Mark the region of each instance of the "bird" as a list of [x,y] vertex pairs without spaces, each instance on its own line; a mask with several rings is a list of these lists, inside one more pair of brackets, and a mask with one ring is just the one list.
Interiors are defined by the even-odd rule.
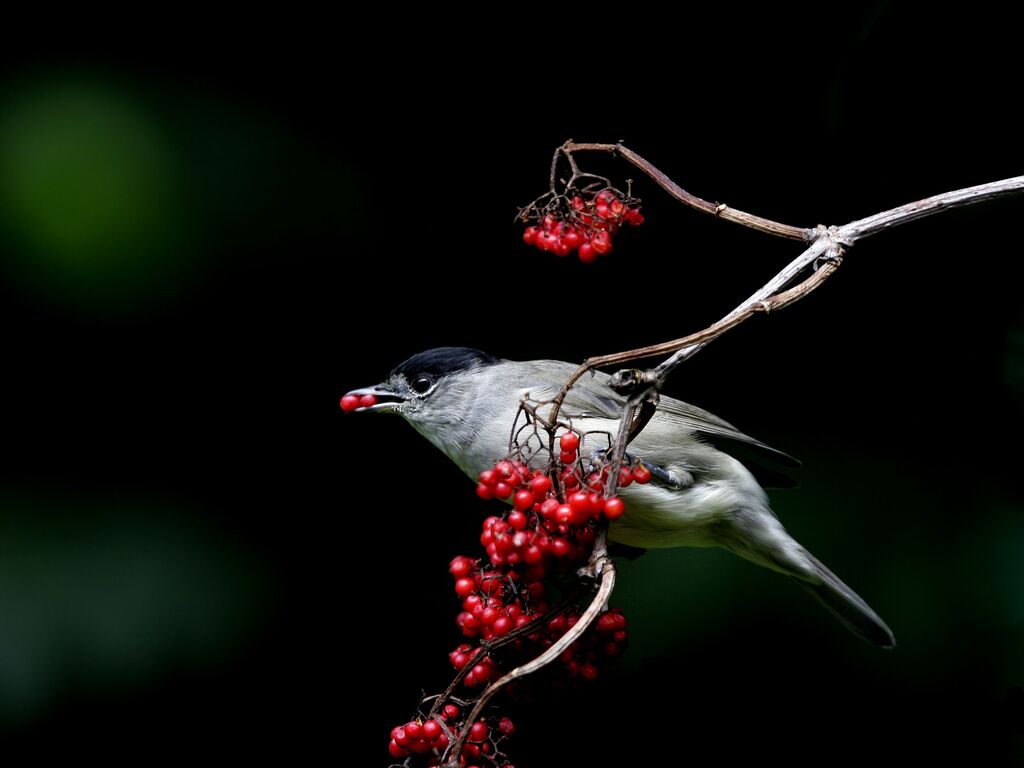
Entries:
[[[792,484],[788,477],[799,461],[743,433],[729,423],[696,406],[662,395],[652,419],[627,447],[631,459],[642,463],[652,471],[653,483],[631,485],[618,491],[628,511],[609,526],[608,540],[630,548],[721,547],[759,565],[791,577],[813,595],[852,632],[883,648],[895,647],[894,634],[870,606],[788,533],[770,507],[764,487]],[[578,366],[555,360],[510,361],[467,347],[439,347],[415,354],[394,368],[383,383],[349,392],[369,403],[356,410],[397,413],[472,479],[509,453],[510,435],[524,397],[533,403],[549,403]],[[585,460],[608,447],[609,435],[615,435],[626,401],[608,386],[609,375],[593,370],[570,388],[557,417],[585,436],[580,452]]]

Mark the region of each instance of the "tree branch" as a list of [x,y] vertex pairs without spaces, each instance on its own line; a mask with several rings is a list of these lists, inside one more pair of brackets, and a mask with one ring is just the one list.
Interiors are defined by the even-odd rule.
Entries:
[[[800,229],[706,201],[684,190],[648,161],[620,144],[593,144],[568,141],[555,153],[569,154],[580,151],[594,151],[615,153],[643,171],[676,199],[688,206],[750,228],[770,234],[802,240],[811,243],[806,249],[763,286],[719,321],[700,331],[678,339],[622,352],[587,359],[566,383],[555,402],[554,415],[572,385],[588,370],[666,354],[672,355],[653,370],[661,381],[681,362],[693,356],[708,343],[757,314],[783,308],[799,300],[815,290],[838,268],[846,248],[866,237],[947,210],[1024,192],[1024,175],[944,193],[910,203],[837,227],[818,226],[813,229]],[[793,288],[785,289],[812,265],[817,269]]]
[[791,226],[702,199],[688,192],[673,181],[665,174],[644,158],[621,144],[576,143],[569,139],[556,153],[564,153],[568,158],[573,152],[592,151],[616,154],[629,162],[642,171],[678,201],[687,206],[715,216],[724,220],[739,224],[771,235],[804,241],[810,240],[813,230]]

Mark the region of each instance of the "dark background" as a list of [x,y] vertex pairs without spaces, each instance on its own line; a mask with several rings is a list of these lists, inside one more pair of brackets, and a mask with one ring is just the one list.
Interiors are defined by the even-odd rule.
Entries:
[[[392,14],[333,22],[311,17],[188,35],[164,26],[117,39],[49,32],[6,48],[0,91],[0,304],[4,329],[2,476],[0,480],[0,732],[11,749],[96,755],[120,762],[192,755],[321,757],[356,765],[385,765],[388,729],[409,717],[422,689],[442,688],[457,637],[447,560],[474,549],[482,505],[459,473],[397,418],[341,415],[336,399],[348,389],[377,382],[404,357],[432,345],[472,345],[506,357],[579,359],[680,335],[707,325],[752,292],[797,253],[797,248],[682,209],[644,179],[637,182],[648,223],[620,237],[614,255],[592,266],[525,248],[513,213],[544,189],[551,150],[565,139],[626,142],[696,194],[796,225],[838,224],[930,194],[1021,173],[1018,61],[1007,22],[974,11],[923,16],[896,2],[856,10],[671,21],[641,10],[511,11],[505,23],[464,30],[469,18]],[[868,600],[896,631],[898,649],[884,653],[859,642],[786,580],[716,550],[659,551],[623,566],[616,601],[631,619],[633,645],[620,667],[591,694],[510,710],[521,730],[512,749],[517,765],[767,758],[797,763],[962,757],[999,764],[1024,756],[1024,527],[1016,440],[1024,408],[1024,320],[1018,276],[1020,200],[1005,200],[923,221],[860,243],[828,284],[802,304],[732,332],[678,371],[668,391],[805,460],[800,490],[772,493],[775,510],[794,534]],[[597,156],[580,161],[623,179],[635,171]]]

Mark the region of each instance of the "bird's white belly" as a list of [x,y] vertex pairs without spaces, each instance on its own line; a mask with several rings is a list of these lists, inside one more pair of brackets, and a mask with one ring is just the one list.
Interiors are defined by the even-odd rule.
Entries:
[[691,487],[680,490],[670,490],[654,485],[632,485],[618,492],[626,504],[626,513],[611,525],[609,533],[610,540],[631,546],[646,548],[665,548],[685,546],[703,547],[717,544],[711,534],[711,526],[726,519],[737,506],[738,500],[734,491],[726,484],[718,482],[697,482]]

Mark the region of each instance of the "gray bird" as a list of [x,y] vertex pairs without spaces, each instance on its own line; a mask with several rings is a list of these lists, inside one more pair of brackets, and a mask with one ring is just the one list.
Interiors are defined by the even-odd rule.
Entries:
[[[777,486],[796,460],[746,435],[718,417],[683,402],[662,395],[656,414],[629,447],[630,456],[653,469],[654,482],[620,489],[627,513],[610,525],[609,540],[633,547],[721,546],[749,560],[789,576],[808,589],[851,631],[880,646],[893,647],[895,638],[886,624],[860,597],[788,534],[771,509],[761,484]],[[471,348],[443,347],[416,354],[395,368],[383,384],[355,391],[356,395],[373,394],[378,403],[362,410],[398,413],[473,479],[507,454],[510,432],[522,398],[541,403],[552,399],[577,367],[567,362],[544,360],[520,362],[502,360]],[[607,447],[607,434],[615,434],[625,401],[607,386],[608,375],[598,372],[581,378],[569,392],[558,418],[587,435],[579,453],[585,457]]]

